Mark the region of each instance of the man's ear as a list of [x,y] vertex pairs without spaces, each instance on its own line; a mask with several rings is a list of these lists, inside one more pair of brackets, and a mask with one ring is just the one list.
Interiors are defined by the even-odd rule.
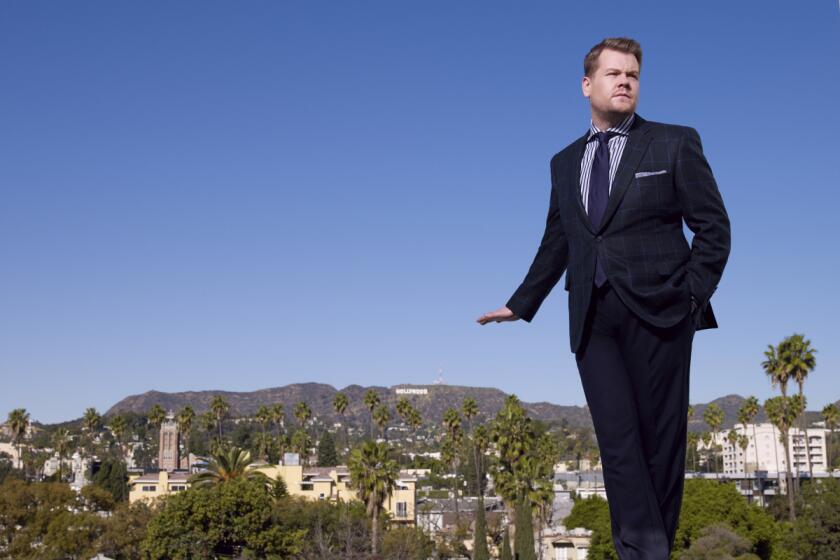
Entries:
[[591,93],[591,81],[588,76],[584,76],[582,80],[581,86],[584,97],[589,97]]

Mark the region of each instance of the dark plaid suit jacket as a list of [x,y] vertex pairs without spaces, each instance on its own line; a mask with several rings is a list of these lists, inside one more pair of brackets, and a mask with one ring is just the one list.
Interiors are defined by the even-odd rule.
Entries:
[[[565,289],[569,291],[570,340],[572,353],[579,350],[591,295],[597,252],[608,278],[622,301],[640,318],[657,327],[672,327],[690,313],[692,295],[700,305],[693,318],[698,330],[718,326],[709,300],[719,281],[730,252],[730,228],[728,216],[711,170],[703,154],[699,135],[693,128],[644,120],[637,113],[616,172],[603,221],[597,228],[592,225],[582,203],[580,185],[580,165],[589,131],[551,159],[551,193],[545,231],[535,257],[524,280],[506,304],[517,316],[530,323],[545,298],[566,270]],[[683,233],[683,219],[694,235],[690,247]]]

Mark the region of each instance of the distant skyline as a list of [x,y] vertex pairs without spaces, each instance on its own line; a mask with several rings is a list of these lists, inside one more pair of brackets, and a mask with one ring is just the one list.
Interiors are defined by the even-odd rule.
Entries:
[[0,3],[0,258],[5,265],[0,280],[0,415],[24,406],[37,421],[54,422],[79,417],[89,405],[103,411],[124,397],[152,390],[253,390],[309,381],[334,385],[432,384],[440,369],[449,384],[497,387],[524,400],[583,405],[585,401],[569,344],[566,292],[556,286],[532,323],[476,325],[475,318],[504,304],[523,278],[540,242],[547,210],[550,157],[585,132],[590,121],[587,102],[580,92],[583,55],[604,36],[634,36],[644,48],[638,113],[646,119],[696,127],[732,220],[732,254],[712,303],[721,329],[698,332],[694,340],[690,401],[703,402],[731,393],[763,399],[778,394],[760,368],[765,348],[798,331],[817,348],[817,367],[804,386],[811,411],[840,398],[836,279],[840,266],[834,233],[840,207],[837,173],[840,9],[831,2],[579,3],[367,3],[45,2]]

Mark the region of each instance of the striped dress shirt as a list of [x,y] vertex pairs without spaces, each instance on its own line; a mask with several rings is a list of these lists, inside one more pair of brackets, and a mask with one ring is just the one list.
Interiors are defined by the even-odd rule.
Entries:
[[[610,154],[609,185],[610,191],[627,139],[629,132],[635,118],[635,112],[615,127],[609,127],[606,131],[618,133],[611,138],[608,143]],[[589,185],[592,165],[598,142],[594,135],[601,131],[591,120],[589,134],[581,164],[580,184],[582,200],[584,207],[588,214]]]

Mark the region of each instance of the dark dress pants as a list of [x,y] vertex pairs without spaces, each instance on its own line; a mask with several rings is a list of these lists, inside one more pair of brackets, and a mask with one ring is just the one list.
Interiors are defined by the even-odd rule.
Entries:
[[613,541],[620,560],[667,560],[674,541],[683,492],[689,386],[690,355],[695,327],[690,313],[674,327],[659,328],[642,321],[624,305],[609,282],[600,288],[594,286],[586,323],[583,344],[575,355],[586,399],[592,416],[600,452],[612,526]]

